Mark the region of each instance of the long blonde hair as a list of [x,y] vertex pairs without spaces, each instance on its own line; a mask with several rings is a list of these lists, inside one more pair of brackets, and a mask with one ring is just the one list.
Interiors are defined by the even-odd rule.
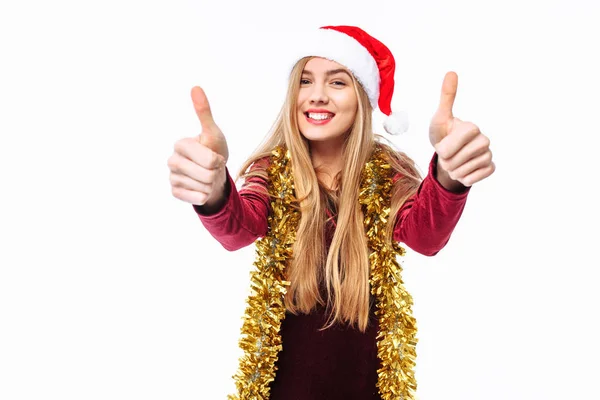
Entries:
[[[297,117],[297,100],[302,72],[306,64],[312,57],[306,57],[298,61],[291,73],[285,101],[270,133],[254,152],[242,165],[236,179],[258,176],[268,179],[265,168],[249,168],[257,161],[269,156],[273,148],[280,145],[290,149],[297,203],[302,211],[293,251],[294,256],[286,271],[286,278],[291,283],[285,298],[286,309],[293,314],[308,313],[318,304],[326,305],[330,315],[325,330],[337,321],[353,326],[357,323],[363,333],[369,324],[370,298],[368,247],[364,231],[363,216],[358,200],[361,172],[376,145],[380,146],[386,151],[391,166],[400,176],[394,186],[387,236],[392,240],[393,225],[398,211],[407,199],[415,193],[422,179],[412,159],[402,152],[395,150],[382,136],[372,133],[372,108],[366,93],[358,81],[352,76],[358,103],[357,116],[347,136],[343,150],[343,171],[336,176],[338,192],[329,192],[319,181],[311,160],[309,143],[299,131]],[[333,201],[338,210],[337,225],[327,254],[325,248],[325,227],[327,216],[328,200]],[[249,184],[244,188],[267,194],[263,185]],[[327,302],[323,300],[318,285],[323,281],[327,290]]]

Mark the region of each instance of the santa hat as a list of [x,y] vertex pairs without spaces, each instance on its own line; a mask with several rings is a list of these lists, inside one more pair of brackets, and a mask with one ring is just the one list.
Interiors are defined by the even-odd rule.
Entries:
[[407,115],[404,111],[391,112],[391,101],[394,89],[395,60],[390,50],[382,43],[358,27],[350,26],[324,26],[316,30],[303,34],[298,43],[295,62],[304,57],[309,56],[321,57],[337,62],[350,70],[363,87],[367,94],[374,110],[378,108],[387,116],[384,122],[384,127],[387,132],[394,135],[406,132],[409,126]]

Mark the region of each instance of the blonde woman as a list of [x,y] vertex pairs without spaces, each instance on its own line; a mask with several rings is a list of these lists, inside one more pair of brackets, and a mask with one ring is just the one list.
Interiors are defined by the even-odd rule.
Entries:
[[213,119],[205,92],[199,87],[192,88],[192,100],[203,130],[201,136],[179,140],[169,161],[173,196],[192,205],[204,227],[230,252],[256,242],[257,256],[240,343],[244,352],[235,380],[237,391],[229,399],[315,400],[354,399],[412,399],[415,395],[416,322],[411,314],[412,300],[401,279],[397,257],[405,254],[400,242],[420,253],[431,257],[439,252],[447,243],[463,211],[471,186],[495,172],[488,140],[475,125],[452,116],[452,108],[457,88],[457,75],[450,71],[443,80],[440,105],[431,122],[429,136],[434,152],[425,178],[421,177],[412,159],[372,131],[372,113],[376,108],[389,117],[384,124],[387,133],[399,134],[408,128],[400,113],[392,114],[390,105],[394,87],[395,60],[388,47],[356,26],[326,26],[303,38],[290,76],[287,97],[272,131],[242,166],[237,178],[245,180],[239,192],[227,167],[228,147],[225,137]]

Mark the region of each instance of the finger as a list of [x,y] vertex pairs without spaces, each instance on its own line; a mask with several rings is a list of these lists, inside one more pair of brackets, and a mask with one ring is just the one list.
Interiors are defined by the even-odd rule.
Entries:
[[212,192],[214,184],[215,183],[211,184],[200,182],[180,173],[171,172],[170,177],[170,182],[172,186],[203,193],[208,194]]
[[181,174],[202,183],[211,184],[215,181],[217,174],[222,171],[219,169],[207,169],[178,154],[175,154],[169,159],[168,164],[171,172]]
[[464,145],[455,155],[448,159],[443,158],[446,164],[442,166],[448,171],[453,171],[470,160],[484,153],[489,150],[490,140],[484,135],[479,133],[475,138]]
[[449,175],[452,179],[457,180],[464,179],[473,172],[479,169],[488,167],[491,163],[492,159],[492,153],[488,150],[472,158],[461,165],[457,168],[452,170],[448,170]]
[[223,167],[225,163],[224,157],[197,141],[191,138],[186,138],[176,142],[174,148],[176,153],[177,153],[192,161],[202,167],[208,169],[217,169]]
[[209,196],[205,193],[193,191],[184,188],[176,187],[172,187],[172,192],[173,196],[180,200],[184,201],[191,204],[204,205],[208,199]]
[[471,141],[478,135],[481,133],[478,127],[474,123],[458,121],[454,123],[452,130],[448,135],[435,145],[435,149],[439,156],[445,159],[450,159],[464,146]]
[[461,180],[461,183],[466,186],[470,186],[477,182],[481,181],[491,175],[495,170],[495,164],[492,162],[488,167],[482,168],[475,171],[470,174]]
[[216,125],[214,121],[208,100],[204,91],[200,86],[194,86],[191,91],[191,95],[194,108],[202,126],[203,130],[212,126]]
[[458,77],[456,73],[450,70],[445,76],[442,86],[440,101],[437,113],[438,117],[442,117],[450,119],[453,118],[453,111],[452,111],[457,91]]

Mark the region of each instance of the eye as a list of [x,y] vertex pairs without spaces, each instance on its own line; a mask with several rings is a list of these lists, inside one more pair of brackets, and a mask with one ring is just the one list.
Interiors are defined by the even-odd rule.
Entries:
[[345,82],[341,81],[334,81],[333,84],[337,86],[345,86],[346,84]]
[[303,84],[308,84],[311,82],[308,79],[304,78],[303,77],[300,81],[301,86]]

